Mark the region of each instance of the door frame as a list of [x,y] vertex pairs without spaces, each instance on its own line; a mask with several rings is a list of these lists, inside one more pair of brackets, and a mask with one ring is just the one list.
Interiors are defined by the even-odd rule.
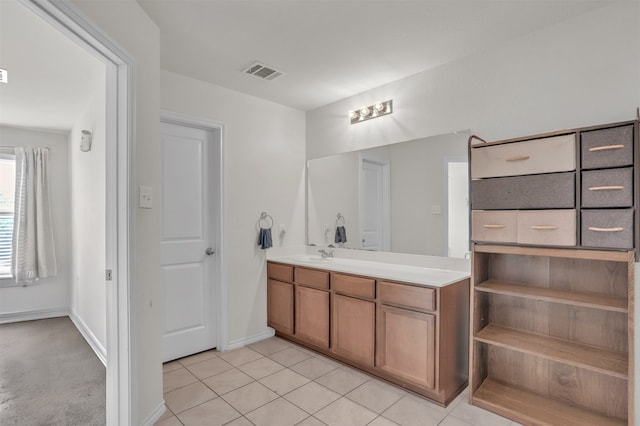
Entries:
[[135,162],[135,121],[134,117],[135,103],[135,60],[112,39],[95,26],[78,8],[67,0],[18,0],[25,6],[82,48],[94,55],[106,65],[106,190],[105,234],[106,238],[106,267],[112,271],[112,281],[106,281],[107,316],[106,321],[107,334],[106,349],[107,354],[106,373],[106,424],[134,424],[138,422],[137,368],[134,362],[137,351],[137,341],[130,325],[136,322],[136,302],[132,290],[135,265],[131,257],[135,251],[135,182],[133,170]]
[[226,203],[225,166],[225,128],[224,123],[202,117],[188,115],[169,110],[161,109],[160,116],[161,122],[206,130],[214,133],[214,146],[212,147],[216,163],[212,164],[212,170],[216,175],[219,187],[214,189],[218,192],[218,199],[213,201],[211,209],[219,219],[214,221],[212,230],[214,235],[212,246],[216,251],[214,262],[212,280],[217,338],[216,345],[217,350],[222,351],[228,349],[227,304],[228,291],[227,284],[226,255],[226,240],[225,236],[226,222],[226,217],[223,210]]

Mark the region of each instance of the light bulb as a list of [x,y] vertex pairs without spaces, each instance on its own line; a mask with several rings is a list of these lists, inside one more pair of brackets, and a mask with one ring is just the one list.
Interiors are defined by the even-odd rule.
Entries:
[[365,107],[360,110],[360,113],[362,117],[367,117],[365,116],[369,115],[370,111],[368,107]]
[[357,112],[355,111],[349,111],[349,113],[348,114],[350,119],[354,119],[357,115]]
[[384,105],[380,102],[378,102],[374,105],[373,109],[379,112],[383,110],[384,109]]

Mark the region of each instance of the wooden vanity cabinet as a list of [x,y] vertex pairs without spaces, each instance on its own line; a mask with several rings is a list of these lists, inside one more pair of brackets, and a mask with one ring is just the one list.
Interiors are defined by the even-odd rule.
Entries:
[[441,287],[431,287],[334,272],[273,262],[268,263],[277,267],[268,268],[271,274],[290,281],[283,281],[268,276],[268,324],[276,330],[277,335],[297,343],[426,397],[446,407],[466,386],[468,381],[469,278]]

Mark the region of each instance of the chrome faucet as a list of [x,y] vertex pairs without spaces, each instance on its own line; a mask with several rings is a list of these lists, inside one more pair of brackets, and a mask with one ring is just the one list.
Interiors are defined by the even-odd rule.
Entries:
[[323,259],[328,258],[333,258],[334,256],[334,251],[332,250],[319,249],[318,251]]

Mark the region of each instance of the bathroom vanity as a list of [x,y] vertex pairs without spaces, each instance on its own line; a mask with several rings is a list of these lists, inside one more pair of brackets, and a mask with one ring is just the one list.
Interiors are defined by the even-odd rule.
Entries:
[[303,255],[274,258],[267,262],[268,324],[280,336],[422,395],[441,405],[445,406],[467,386],[468,377],[469,273],[463,272],[356,260],[338,259],[325,260],[312,256]]

